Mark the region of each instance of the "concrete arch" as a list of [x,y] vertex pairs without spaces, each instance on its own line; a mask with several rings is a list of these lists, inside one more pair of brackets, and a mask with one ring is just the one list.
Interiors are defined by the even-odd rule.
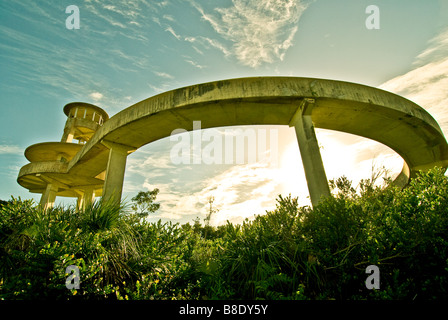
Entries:
[[[32,191],[44,194],[51,180],[58,186],[57,192],[53,187],[53,194],[65,196],[77,196],[85,189],[94,189],[96,194],[120,200],[127,154],[147,144],[170,135],[173,130],[179,128],[192,130],[193,121],[200,120],[202,129],[216,127],[242,125],[286,125],[295,127],[304,165],[312,203],[316,204],[321,197],[329,194],[325,173],[314,133],[314,127],[350,133],[378,141],[396,151],[405,160],[403,169],[395,182],[402,187],[419,170],[427,170],[435,166],[448,167],[448,146],[440,127],[430,114],[416,104],[400,96],[375,88],[353,83],[322,79],[287,77],[256,77],[218,81],[190,86],[162,93],[130,106],[108,119],[106,114],[102,114],[105,120],[91,136],[89,140],[62,166],[57,166],[46,158],[44,162],[35,161],[23,167],[19,173],[18,183]],[[29,151],[27,158],[34,158]]]

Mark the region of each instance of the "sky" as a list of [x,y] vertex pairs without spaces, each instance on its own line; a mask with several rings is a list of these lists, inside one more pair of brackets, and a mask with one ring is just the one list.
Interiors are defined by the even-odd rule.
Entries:
[[[66,119],[62,109],[65,104],[75,101],[92,103],[104,109],[111,116],[135,103],[162,92],[204,82],[252,76],[289,76],[322,78],[354,82],[380,88],[398,94],[419,104],[437,120],[444,133],[448,134],[448,1],[444,0],[305,0],[134,0],[122,1],[74,0],[0,1],[0,199],[7,200],[12,196],[39,201],[40,195],[30,193],[15,182],[20,168],[28,163],[23,153],[28,146],[45,141],[60,141]],[[168,137],[145,146],[128,157],[123,193],[123,197],[127,202],[140,191],[160,189],[158,199],[162,208],[149,219],[186,223],[198,217],[202,220],[208,212],[207,199],[213,195],[216,212],[211,219],[211,224],[218,225],[229,221],[237,223],[274,208],[278,194],[298,196],[300,205],[309,204],[307,187],[294,130],[285,126],[239,127],[243,130],[265,131],[277,137],[276,162],[264,159],[240,164],[174,164],[169,154],[176,143]],[[352,135],[316,129],[327,177],[332,179],[345,175],[356,185],[360,179],[370,177],[372,166],[386,166],[392,176],[400,172],[403,162],[394,152],[379,143]],[[367,29],[366,21],[372,13],[365,13],[368,5],[376,5],[379,10],[379,29]],[[72,5],[79,7],[79,29],[68,29],[65,22],[72,12],[66,13],[66,8]],[[210,129],[222,137],[238,133],[229,128]],[[57,203],[67,205],[75,203],[74,199],[58,198]]]

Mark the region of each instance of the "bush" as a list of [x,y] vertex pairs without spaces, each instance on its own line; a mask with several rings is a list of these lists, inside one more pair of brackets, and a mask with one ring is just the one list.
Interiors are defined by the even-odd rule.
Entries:
[[[403,191],[389,184],[386,188],[374,187],[368,180],[362,181],[358,194],[345,177],[332,182],[339,191],[335,196],[324,200],[313,209],[306,207],[298,207],[296,199],[279,197],[276,209],[240,226],[228,226],[226,247],[219,260],[221,267],[218,283],[227,283],[233,293],[229,298],[269,299],[447,299],[448,267],[448,180],[441,170],[435,169],[426,173],[421,173]],[[367,277],[364,269],[371,264],[378,265],[381,273],[381,290],[367,290],[364,283]]]
[[[332,181],[334,196],[322,200],[316,208],[300,207],[296,198],[278,196],[276,209],[239,225],[228,224],[217,228],[208,225],[202,226],[197,219],[194,224],[151,223],[132,213],[124,206],[116,206],[99,202],[80,212],[72,208],[56,208],[44,212],[30,200],[13,199],[0,205],[0,299],[342,299],[384,299],[421,300],[448,299],[448,180],[441,169],[419,174],[404,190],[392,186],[376,187],[366,179],[356,190],[345,177]],[[381,283],[379,290],[368,290],[365,285],[367,265],[379,266]],[[68,275],[64,272],[70,264],[78,266],[81,276],[81,288],[68,290],[64,284]]]

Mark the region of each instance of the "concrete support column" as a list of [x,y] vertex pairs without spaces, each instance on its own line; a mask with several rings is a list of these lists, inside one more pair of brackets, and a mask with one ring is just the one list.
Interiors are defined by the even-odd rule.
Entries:
[[304,99],[296,113],[291,120],[290,125],[295,127],[296,134],[306,177],[312,205],[316,206],[322,197],[327,197],[331,195],[317,140],[311,116],[311,110],[314,104],[314,99]]
[[109,155],[106,172],[105,180],[104,184],[102,197],[103,201],[112,201],[119,204],[121,200],[122,190],[124,179],[126,164],[127,156],[131,150],[135,148],[107,141],[102,141],[103,144],[109,148]]
[[45,210],[53,208],[55,203],[56,195],[58,191],[58,187],[50,183],[48,183],[46,189],[42,195],[41,197],[40,204],[41,208]]
[[90,205],[94,202],[95,198],[95,193],[93,189],[89,188],[84,191],[83,198],[82,197],[83,206],[84,208]]
[[83,208],[83,196],[79,195],[78,194],[77,201],[77,206],[78,210],[82,210]]
[[79,210],[84,210],[85,208],[93,203],[95,199],[95,193],[93,188],[89,188],[84,190],[83,194],[78,196],[77,206]]
[[75,132],[75,123],[76,119],[74,118],[68,118],[68,119],[65,126],[63,135],[61,139],[61,142],[72,143]]

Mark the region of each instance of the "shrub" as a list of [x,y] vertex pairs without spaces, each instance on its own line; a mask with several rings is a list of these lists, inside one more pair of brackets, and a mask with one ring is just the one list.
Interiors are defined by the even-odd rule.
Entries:
[[[345,177],[332,181],[333,196],[323,200],[315,208],[299,207],[297,198],[278,196],[276,209],[240,225],[228,224],[220,227],[202,226],[197,219],[194,224],[150,223],[129,211],[126,207],[97,202],[83,211],[59,207],[44,212],[31,201],[13,198],[0,206],[0,299],[7,299],[384,299],[421,300],[448,299],[448,180],[440,168],[419,174],[404,190],[388,185],[384,187],[377,186],[365,179],[356,190]],[[69,290],[65,287],[66,269],[70,265],[77,265],[81,274],[81,288]],[[380,272],[380,290],[368,290],[365,285],[367,265],[378,265]]]

